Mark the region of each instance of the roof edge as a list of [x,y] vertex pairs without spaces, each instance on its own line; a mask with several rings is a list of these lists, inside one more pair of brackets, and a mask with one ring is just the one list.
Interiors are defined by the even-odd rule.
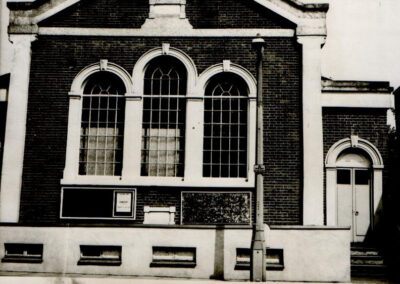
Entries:
[[392,93],[394,89],[391,85],[389,81],[368,81],[346,80],[335,80],[326,77],[322,77],[322,92],[344,92],[349,93],[353,92],[360,93],[366,92],[365,93],[371,92],[378,93]]
[[314,11],[327,12],[329,8],[329,4],[327,3],[305,3],[298,0],[283,0],[286,2],[290,5],[291,5],[304,11]]

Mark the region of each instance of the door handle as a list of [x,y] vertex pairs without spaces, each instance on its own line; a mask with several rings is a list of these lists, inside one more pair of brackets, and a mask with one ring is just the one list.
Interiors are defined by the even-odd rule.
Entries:
[[359,212],[358,211],[354,211],[355,216],[358,216],[359,214]]

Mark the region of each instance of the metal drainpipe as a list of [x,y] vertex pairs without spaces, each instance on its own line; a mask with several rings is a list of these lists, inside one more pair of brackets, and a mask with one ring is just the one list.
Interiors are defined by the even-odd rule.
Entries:
[[263,175],[265,170],[263,158],[263,101],[262,97],[263,89],[263,54],[265,46],[265,42],[263,38],[262,39],[259,33],[256,38],[252,40],[252,47],[257,51],[257,106],[257,117],[256,121],[257,125],[256,142],[256,163],[254,166],[254,170],[256,177],[256,218],[253,230],[251,249],[251,261],[250,280],[255,282],[266,281],[265,252],[264,220],[264,205],[263,198],[264,194]]

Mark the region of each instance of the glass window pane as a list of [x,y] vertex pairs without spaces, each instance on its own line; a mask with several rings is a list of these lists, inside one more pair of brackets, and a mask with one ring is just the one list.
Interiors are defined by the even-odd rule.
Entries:
[[[143,113],[143,123],[141,171],[141,175],[146,176],[183,176],[184,144],[185,115],[186,103],[184,98],[186,87],[186,81],[187,73],[183,64],[175,58],[167,56],[161,56],[151,61],[145,73],[144,87],[145,91],[144,105],[147,109]],[[145,123],[148,121],[152,123]]]
[[360,185],[368,185],[370,180],[370,172],[367,170],[355,170],[355,184]]
[[[83,98],[82,121],[81,131],[80,168],[79,173],[82,175],[121,175],[122,153],[122,147],[124,123],[125,102],[123,96],[126,92],[125,86],[120,78],[115,74],[101,71],[94,74],[89,77],[85,84]],[[119,167],[114,165],[119,163]],[[106,149],[111,150],[106,152]]]
[[338,169],[337,172],[337,184],[351,184],[351,170],[345,169]]
[[[242,78],[232,73],[225,72],[214,76],[206,86],[204,103],[205,107],[204,134],[204,153],[210,152],[210,159],[214,165],[209,169],[203,166],[203,175],[211,174],[212,177],[247,177],[247,87]],[[206,158],[202,163],[206,163]]]

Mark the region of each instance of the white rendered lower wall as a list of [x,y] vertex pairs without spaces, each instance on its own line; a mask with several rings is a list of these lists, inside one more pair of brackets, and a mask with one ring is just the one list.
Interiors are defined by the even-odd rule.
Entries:
[[[95,274],[180,277],[191,278],[214,278],[222,277],[227,280],[249,279],[249,270],[235,270],[237,248],[250,248],[252,229],[179,228],[133,227],[118,228],[102,227],[75,227],[71,228],[57,227],[34,227],[0,226],[0,259],[5,255],[4,243],[43,243],[43,263],[0,263],[0,271],[46,272],[68,274]],[[349,231],[344,229],[326,230],[322,227],[318,229],[308,230],[301,227],[290,229],[277,229],[267,230],[266,239],[270,248],[282,248],[284,252],[284,271],[267,271],[267,280],[316,281],[334,281],[345,282],[350,280],[350,240]],[[196,247],[196,266],[192,268],[166,267],[150,267],[153,246],[166,247]],[[122,246],[121,266],[77,265],[80,255],[80,245],[113,245]]]
[[268,280],[303,281],[333,282],[331,281],[346,282],[350,282],[350,229],[322,227],[300,227],[272,227],[267,236],[268,246],[272,248],[284,248],[284,265],[285,269],[282,271],[267,271]]

